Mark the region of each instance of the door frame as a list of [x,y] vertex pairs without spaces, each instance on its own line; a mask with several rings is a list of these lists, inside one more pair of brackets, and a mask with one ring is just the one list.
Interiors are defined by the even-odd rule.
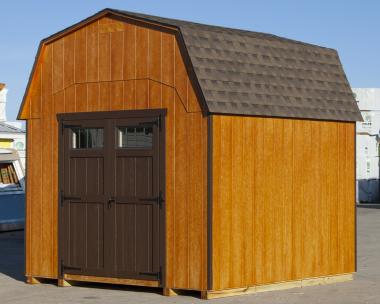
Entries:
[[57,233],[58,247],[58,266],[58,279],[64,279],[62,267],[63,245],[63,229],[61,229],[62,222],[61,193],[63,189],[64,175],[64,168],[63,164],[64,158],[64,151],[63,146],[65,122],[72,120],[84,120],[82,121],[106,119],[148,118],[157,119],[160,137],[159,140],[159,190],[162,193],[163,201],[159,210],[159,254],[160,270],[158,280],[160,287],[166,287],[166,123],[165,119],[167,114],[167,108],[162,108],[158,109],[134,110],[108,111],[85,112],[71,113],[57,113],[58,129],[58,195],[57,199],[58,221]]

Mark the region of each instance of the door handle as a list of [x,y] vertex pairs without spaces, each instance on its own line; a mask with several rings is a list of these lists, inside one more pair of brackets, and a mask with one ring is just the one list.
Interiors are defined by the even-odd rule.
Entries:
[[107,208],[110,209],[112,205],[112,203],[116,202],[115,201],[115,198],[111,197],[110,197],[107,202]]

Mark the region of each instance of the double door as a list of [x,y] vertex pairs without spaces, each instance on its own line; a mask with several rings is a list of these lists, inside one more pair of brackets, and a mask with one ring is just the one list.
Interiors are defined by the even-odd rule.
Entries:
[[60,191],[59,258],[60,276],[67,274],[149,280],[160,280],[163,261],[163,241],[164,227],[163,223],[164,195],[164,110],[148,110],[146,111],[129,111],[65,114],[59,115],[61,133],[60,140]]

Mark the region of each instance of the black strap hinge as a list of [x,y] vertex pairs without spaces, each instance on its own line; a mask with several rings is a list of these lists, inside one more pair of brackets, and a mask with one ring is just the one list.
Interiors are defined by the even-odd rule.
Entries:
[[140,275],[143,275],[155,277],[157,280],[161,281],[162,277],[162,268],[160,265],[160,270],[157,272],[139,272]]
[[79,196],[65,196],[63,191],[60,191],[60,203],[62,207],[64,203],[64,201],[68,200],[75,201],[81,201],[81,197]]
[[160,209],[165,201],[163,197],[162,191],[160,191],[159,194],[159,196],[152,198],[141,198],[138,200],[143,201],[150,201],[155,202],[159,205]]

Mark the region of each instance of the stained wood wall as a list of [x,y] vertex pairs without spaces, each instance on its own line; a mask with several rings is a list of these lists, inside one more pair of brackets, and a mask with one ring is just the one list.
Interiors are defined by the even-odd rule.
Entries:
[[213,238],[212,242],[213,260],[213,290],[257,285],[261,284],[353,272],[355,271],[355,244],[354,149],[355,123],[322,122],[318,121],[226,116],[213,116],[213,217]]
[[26,251],[26,275],[49,278],[57,278],[57,250],[58,166],[57,113],[135,109],[168,108],[166,138],[167,228],[166,232],[167,260],[167,286],[174,288],[205,289],[206,283],[206,231],[207,193],[206,189],[207,167],[207,119],[202,116],[200,106],[191,84],[174,34],[105,17],[43,46],[21,116],[27,120],[28,140]]

